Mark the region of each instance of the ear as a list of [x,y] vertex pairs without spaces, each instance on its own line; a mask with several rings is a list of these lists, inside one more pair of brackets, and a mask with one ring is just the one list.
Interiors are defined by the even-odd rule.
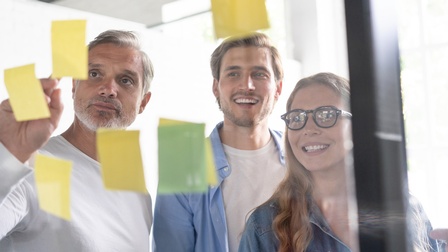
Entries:
[[213,82],[212,90],[215,97],[216,98],[218,98],[219,94],[218,87],[218,80],[214,79]]
[[146,93],[142,99],[141,103],[140,104],[139,110],[139,114],[143,112],[145,108],[151,97],[151,92],[147,92],[149,93]]
[[278,99],[281,94],[282,90],[282,80],[281,80],[275,85],[277,85],[277,89],[276,91],[275,98]]

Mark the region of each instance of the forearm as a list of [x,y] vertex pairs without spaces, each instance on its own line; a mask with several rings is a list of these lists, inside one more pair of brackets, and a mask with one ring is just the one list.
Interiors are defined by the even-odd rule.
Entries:
[[0,143],[0,175],[1,173],[0,180],[0,206],[3,202],[3,201],[7,196],[14,188],[17,185],[29,174],[33,171],[18,160]]
[[32,186],[25,179],[32,171],[31,169],[19,161],[10,153],[6,149],[1,143],[0,146],[0,226],[0,241],[15,231],[20,231],[21,227],[25,226],[26,218],[30,212],[32,201],[36,197]]

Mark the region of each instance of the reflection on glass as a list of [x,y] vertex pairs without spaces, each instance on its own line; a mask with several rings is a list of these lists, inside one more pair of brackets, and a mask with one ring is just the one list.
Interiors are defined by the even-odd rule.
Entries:
[[434,228],[448,228],[448,204],[445,193],[448,189],[446,181],[448,174],[447,164],[448,142],[448,132],[445,126],[448,122],[448,118],[444,116],[448,101],[448,82],[446,77],[448,61],[448,35],[447,31],[448,15],[448,0],[399,0],[398,4],[399,16],[399,30],[402,76],[403,101],[407,146],[409,187],[411,191],[422,203]]

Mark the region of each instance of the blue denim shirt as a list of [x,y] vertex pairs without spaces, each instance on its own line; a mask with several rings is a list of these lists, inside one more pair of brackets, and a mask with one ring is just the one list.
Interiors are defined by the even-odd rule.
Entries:
[[[279,243],[272,228],[272,222],[278,211],[277,203],[271,201],[262,205],[253,212],[249,218],[246,224],[239,247],[239,252],[273,252],[278,251]],[[317,205],[313,204],[310,211],[310,222],[312,225],[313,237],[305,252],[351,252],[350,248],[345,244],[333,233]],[[421,206],[417,201],[411,201],[411,209],[421,214],[422,219],[425,223],[428,230],[431,230],[431,226],[425,215]],[[436,241],[429,238],[429,242],[431,246],[430,252],[441,251]]]
[[[206,193],[177,194],[171,195],[157,195],[154,213],[154,219],[153,234],[155,251],[180,252],[184,251],[211,252],[228,252],[228,234],[224,206],[221,187],[222,181],[231,174],[231,169],[226,158],[219,134],[219,129],[224,125],[221,121],[214,129],[210,135],[218,177],[218,185],[209,188]],[[284,164],[283,146],[282,139],[282,133],[278,131],[270,130],[278,150],[280,162]]]
[[[255,210],[248,219],[244,233],[243,233],[239,248],[239,252],[273,252],[278,251],[279,243],[272,228],[272,223],[274,218],[277,213],[278,209],[275,202],[270,202],[264,204]],[[335,251],[340,252],[350,252],[350,249],[340,240],[336,236],[331,230],[326,222],[317,206],[313,205],[311,208],[310,221],[312,224],[313,234],[313,238],[306,251],[309,252],[313,251],[314,252],[331,252]]]

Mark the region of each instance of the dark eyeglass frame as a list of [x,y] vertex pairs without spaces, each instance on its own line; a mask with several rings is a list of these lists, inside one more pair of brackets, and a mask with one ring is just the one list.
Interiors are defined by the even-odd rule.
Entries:
[[[318,127],[323,128],[329,128],[333,127],[336,123],[338,119],[339,116],[345,116],[351,118],[352,114],[351,113],[347,111],[341,110],[333,106],[321,106],[317,108],[312,110],[307,110],[297,109],[291,110],[281,116],[281,118],[285,123],[289,130],[300,130],[305,127],[306,124],[308,120],[308,114],[312,112],[312,116],[313,120]],[[323,126],[318,123],[316,119],[316,112],[322,110],[331,110],[336,112],[336,117],[333,124],[327,126]],[[297,112],[301,113],[305,113],[305,118],[304,122],[302,126],[298,128],[291,128],[290,125],[290,120],[287,116],[292,113],[297,113]]]

